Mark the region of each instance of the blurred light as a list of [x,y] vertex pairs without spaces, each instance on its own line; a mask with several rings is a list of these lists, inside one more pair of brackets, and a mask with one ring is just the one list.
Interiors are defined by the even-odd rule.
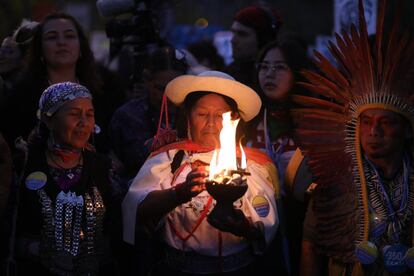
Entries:
[[208,27],[208,20],[205,18],[198,18],[195,22],[194,26],[195,24],[195,26],[200,28],[204,28]]

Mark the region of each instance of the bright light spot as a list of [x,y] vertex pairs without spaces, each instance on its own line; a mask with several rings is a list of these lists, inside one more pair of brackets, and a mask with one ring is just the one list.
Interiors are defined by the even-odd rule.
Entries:
[[[212,159],[210,163],[210,167],[209,180],[213,180],[219,175],[231,175],[231,170],[237,170],[236,143],[235,138],[237,126],[240,119],[234,120],[231,119],[231,112],[227,112],[222,115],[223,119],[222,123],[223,127],[220,133],[220,149],[217,149],[214,151]],[[244,152],[240,144],[240,146],[242,153],[242,159],[241,163],[242,168],[246,168],[246,160]]]
[[200,28],[204,28],[208,27],[208,23],[209,24],[207,19],[205,18],[198,18],[195,22],[194,26],[195,24],[195,26]]

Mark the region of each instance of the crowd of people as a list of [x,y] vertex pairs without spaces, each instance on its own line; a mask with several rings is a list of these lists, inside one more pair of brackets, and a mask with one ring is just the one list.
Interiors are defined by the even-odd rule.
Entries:
[[[127,78],[96,63],[85,32],[75,18],[63,12],[54,12],[39,22],[23,21],[14,33],[4,37],[0,50],[0,164],[1,272],[7,275],[234,275],[412,275],[414,271],[414,253],[413,218],[414,195],[412,141],[414,133],[414,42],[407,36],[399,36],[398,21],[385,33],[384,20],[388,7],[385,0],[380,1],[376,35],[369,38],[364,16],[363,4],[360,0],[358,26],[349,34],[345,32],[329,47],[335,62],[316,52],[311,65],[306,43],[296,35],[283,31],[283,16],[270,5],[247,6],[236,12],[231,26],[233,63],[226,65],[211,42],[201,41],[179,50],[165,40],[143,57],[142,85],[127,86]],[[216,151],[223,142],[220,135],[227,113],[231,122],[239,122],[234,135],[235,144],[243,146],[234,152],[236,168],[212,177],[212,161],[222,158]]]

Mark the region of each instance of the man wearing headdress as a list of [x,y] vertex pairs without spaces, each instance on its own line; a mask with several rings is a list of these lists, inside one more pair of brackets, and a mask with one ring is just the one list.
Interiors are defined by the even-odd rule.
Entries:
[[[304,85],[327,100],[304,96],[295,96],[295,101],[306,107],[291,111],[297,126],[295,133],[297,143],[310,160],[309,165],[319,185],[315,191],[312,206],[307,215],[308,227],[305,226],[305,233],[314,232],[303,245],[313,245],[318,253],[329,257],[329,275],[412,275],[414,255],[413,240],[414,174],[412,160],[412,145],[414,114],[414,105],[411,97],[413,90],[413,82],[408,73],[414,66],[414,45],[406,33],[400,37],[397,33],[399,22],[395,21],[387,39],[383,34],[383,27],[385,11],[385,1],[380,2],[375,45],[371,47],[367,32],[362,1],[359,1],[359,29],[351,28],[351,34],[337,35],[337,45],[331,44],[330,49],[339,66],[339,70],[318,52],[316,62],[322,73],[305,72],[305,76],[311,82]],[[304,276],[307,268],[303,267]]]

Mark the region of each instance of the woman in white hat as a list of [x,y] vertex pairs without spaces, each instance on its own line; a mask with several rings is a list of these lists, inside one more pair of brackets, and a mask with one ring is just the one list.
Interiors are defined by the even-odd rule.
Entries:
[[251,275],[256,255],[262,253],[275,235],[279,222],[276,206],[279,184],[277,178],[277,172],[270,158],[260,152],[250,149],[246,151],[247,159],[247,169],[251,174],[247,179],[247,192],[235,204],[238,216],[227,217],[212,224],[208,216],[216,203],[205,188],[206,178],[208,174],[206,165],[210,163],[214,148],[219,146],[219,136],[222,125],[222,113],[232,111],[234,117],[240,116],[242,120],[248,121],[258,114],[261,104],[259,96],[250,88],[236,81],[229,75],[215,71],[207,71],[197,76],[184,75],[176,78],[167,85],[165,93],[169,100],[185,109],[188,129],[188,140],[170,144],[153,153],[146,161],[133,182],[123,202],[124,240],[134,245],[138,229],[142,227],[150,231],[158,231],[165,246],[163,264],[156,267],[155,275],[171,275],[224,274]]

